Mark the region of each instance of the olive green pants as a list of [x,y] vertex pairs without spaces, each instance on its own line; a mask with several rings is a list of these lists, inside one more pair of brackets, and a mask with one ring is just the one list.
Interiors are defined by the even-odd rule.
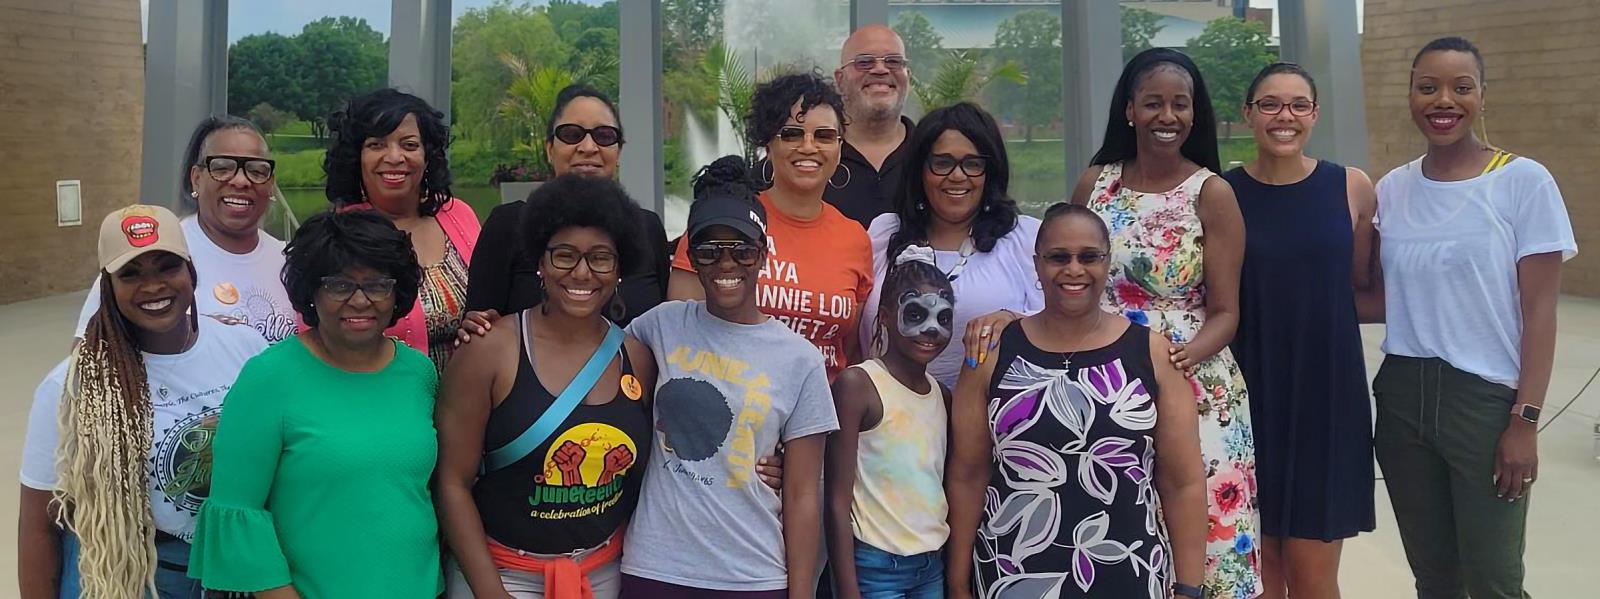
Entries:
[[1420,599],[1528,599],[1523,587],[1526,514],[1530,495],[1511,503],[1498,497],[1493,475],[1499,438],[1508,423],[1516,391],[1455,368],[1442,360],[1391,356],[1385,359],[1372,385],[1377,407],[1375,448]]

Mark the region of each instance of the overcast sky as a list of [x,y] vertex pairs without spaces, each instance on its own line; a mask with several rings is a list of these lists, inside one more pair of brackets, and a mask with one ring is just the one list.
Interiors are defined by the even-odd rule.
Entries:
[[[388,35],[391,0],[259,0],[241,1],[229,0],[229,43],[251,34],[274,32],[288,35],[296,33],[307,23],[326,16],[350,15],[365,18],[374,29]],[[490,4],[493,0],[453,0],[453,15],[459,17],[465,10]],[[1276,8],[1279,0],[1250,0],[1253,7]],[[141,0],[141,9],[147,19],[149,0]],[[1357,0],[1358,19],[1364,11],[1364,0]],[[587,3],[598,4],[605,0],[581,0]],[[1274,35],[1278,28],[1274,23]]]

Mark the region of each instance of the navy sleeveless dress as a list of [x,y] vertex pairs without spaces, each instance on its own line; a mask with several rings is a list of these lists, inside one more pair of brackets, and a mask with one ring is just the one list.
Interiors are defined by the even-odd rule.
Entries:
[[1288,185],[1270,185],[1255,180],[1239,167],[1223,175],[1235,191],[1246,229],[1246,246],[1240,284],[1240,323],[1231,347],[1250,391],[1262,535],[1329,541],[1351,537],[1375,528],[1374,483],[1371,409],[1352,280],[1353,233],[1347,198],[1345,168],[1322,160],[1307,179]]

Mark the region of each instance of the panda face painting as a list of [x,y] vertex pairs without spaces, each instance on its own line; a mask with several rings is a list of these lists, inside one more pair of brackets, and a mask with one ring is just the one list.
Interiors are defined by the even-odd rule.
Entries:
[[939,345],[947,343],[952,337],[953,302],[946,291],[928,292],[912,289],[905,292],[899,297],[897,315],[897,330],[904,338],[924,340]]

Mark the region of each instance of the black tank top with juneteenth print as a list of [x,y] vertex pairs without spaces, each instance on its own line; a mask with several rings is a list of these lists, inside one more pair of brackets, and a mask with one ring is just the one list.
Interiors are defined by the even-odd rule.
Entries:
[[[473,486],[473,496],[488,537],[506,546],[535,553],[556,554],[599,546],[625,523],[634,510],[650,449],[650,420],[640,400],[642,389],[633,373],[625,352],[621,352],[623,380],[611,402],[597,405],[579,404],[543,445],[511,465],[485,473]],[[517,315],[521,348],[517,375],[506,398],[490,412],[484,439],[485,450],[499,448],[521,434],[552,405],[556,397],[541,383],[534,370],[522,313]]]

